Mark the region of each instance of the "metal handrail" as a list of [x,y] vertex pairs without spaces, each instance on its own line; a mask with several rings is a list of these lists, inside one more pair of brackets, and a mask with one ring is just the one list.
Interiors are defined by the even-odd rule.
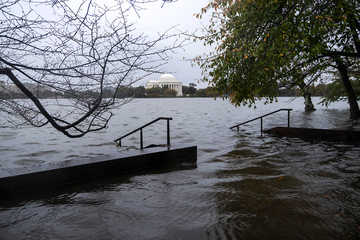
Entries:
[[116,142],[118,141],[118,145],[116,145],[121,147],[121,139],[122,139],[138,131],[140,131],[140,149],[143,149],[143,134],[142,129],[160,120],[167,120],[167,145],[170,146],[170,126],[169,121],[173,119],[172,118],[164,117],[160,117],[144,125],[129,133],[113,141]]
[[290,111],[292,111],[292,109],[279,109],[275,111],[261,116],[250,120],[233,126],[229,128],[232,129],[236,127],[237,127],[237,131],[239,131],[239,126],[253,121],[259,119],[261,119],[261,132],[263,132],[263,117],[265,117],[272,114],[276,113],[280,111],[288,111],[288,127],[290,127]]

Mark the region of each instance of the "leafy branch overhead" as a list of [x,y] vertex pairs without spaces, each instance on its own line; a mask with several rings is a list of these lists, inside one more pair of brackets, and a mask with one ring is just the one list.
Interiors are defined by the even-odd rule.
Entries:
[[295,0],[291,1],[281,0],[255,0],[247,1],[225,0],[213,0],[194,17],[200,18],[211,11],[211,19],[209,23],[203,30],[203,35],[194,37],[207,45],[215,46],[214,51],[204,56],[197,56],[194,60],[194,64],[198,64],[203,70],[203,80],[213,86],[215,91],[227,98],[236,105],[253,105],[257,99],[264,97],[271,102],[277,97],[279,87],[296,86],[302,87],[321,80],[333,81],[336,77],[332,73],[331,67],[337,70],[346,89],[350,106],[351,118],[357,118],[360,113],[347,71],[352,71],[357,68],[360,57],[360,43],[359,39],[360,27],[360,1],[352,0]]
[[[81,137],[87,133],[105,128],[113,115],[112,110],[126,103],[131,99],[119,99],[115,97],[120,86],[130,86],[134,83],[153,73],[161,73],[161,67],[170,58],[169,53],[182,46],[183,42],[176,42],[168,47],[156,48],[159,42],[174,37],[169,31],[159,34],[156,39],[148,39],[144,33],[137,32],[133,24],[128,22],[127,16],[141,10],[143,5],[154,0],[139,1],[135,0],[117,1],[111,6],[105,5],[99,1],[92,0],[76,1],[59,0],[55,1],[49,0],[32,1],[26,0],[12,0],[0,2],[0,81],[0,114],[9,122],[16,125],[31,124],[35,126],[42,126],[49,124],[69,137]],[[39,89],[49,91],[54,99],[46,100],[38,98]],[[28,100],[20,101],[16,100],[18,90],[27,96]],[[104,98],[104,92],[112,89],[112,95]],[[52,106],[60,106],[61,110]],[[32,89],[28,86],[37,86]],[[67,100],[61,99],[66,96]],[[86,93],[91,93],[88,97]]]

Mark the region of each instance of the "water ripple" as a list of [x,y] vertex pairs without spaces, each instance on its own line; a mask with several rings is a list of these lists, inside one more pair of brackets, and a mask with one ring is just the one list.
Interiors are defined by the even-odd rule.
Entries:
[[[209,99],[177,99],[141,99],[123,106],[109,124],[109,129],[75,140],[67,138],[49,128],[43,131],[30,128],[25,129],[7,129],[0,133],[2,157],[0,161],[1,168],[8,168],[48,163],[129,150],[139,148],[139,138],[136,134],[124,140],[124,147],[116,149],[112,141],[118,137],[160,116],[174,117],[171,123],[171,143],[184,143],[198,146],[198,163],[194,166],[175,165],[129,174],[102,177],[65,187],[34,191],[0,200],[0,238],[9,239],[233,239],[360,239],[360,149],[359,144],[334,143],[316,140],[270,136],[260,133],[260,121],[241,126],[239,132],[227,129],[232,125],[281,108],[293,108],[291,115],[291,126],[298,127],[341,129],[353,128],[360,131],[360,123],[343,118],[348,115],[348,106],[344,103],[337,103],[328,109],[319,106],[317,111],[310,113],[303,112],[303,100],[299,98],[292,101],[288,98],[280,98],[278,102],[267,106],[259,105],[256,110],[241,107],[237,108],[226,102]],[[166,136],[163,124],[159,124],[144,132],[145,141],[151,143],[163,143]],[[286,126],[288,118],[280,113],[264,119],[264,129],[279,125]]]

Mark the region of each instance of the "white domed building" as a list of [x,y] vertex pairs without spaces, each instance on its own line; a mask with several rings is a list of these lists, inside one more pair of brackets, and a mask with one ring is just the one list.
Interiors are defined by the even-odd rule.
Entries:
[[179,82],[173,75],[169,74],[163,74],[161,77],[154,81],[148,81],[146,85],[147,89],[152,88],[157,86],[160,87],[168,86],[168,89],[173,89],[177,92],[177,96],[182,96],[182,82]]

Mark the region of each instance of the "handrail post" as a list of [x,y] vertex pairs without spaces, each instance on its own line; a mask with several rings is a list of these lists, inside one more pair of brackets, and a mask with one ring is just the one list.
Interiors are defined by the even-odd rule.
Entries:
[[167,119],[167,145],[170,146],[170,126],[169,119]]
[[143,147],[143,132],[141,127],[140,132],[140,148],[142,151]]
[[261,116],[260,120],[261,118],[261,134],[263,131],[263,118]]
[[290,128],[290,110],[288,110],[288,128]]

